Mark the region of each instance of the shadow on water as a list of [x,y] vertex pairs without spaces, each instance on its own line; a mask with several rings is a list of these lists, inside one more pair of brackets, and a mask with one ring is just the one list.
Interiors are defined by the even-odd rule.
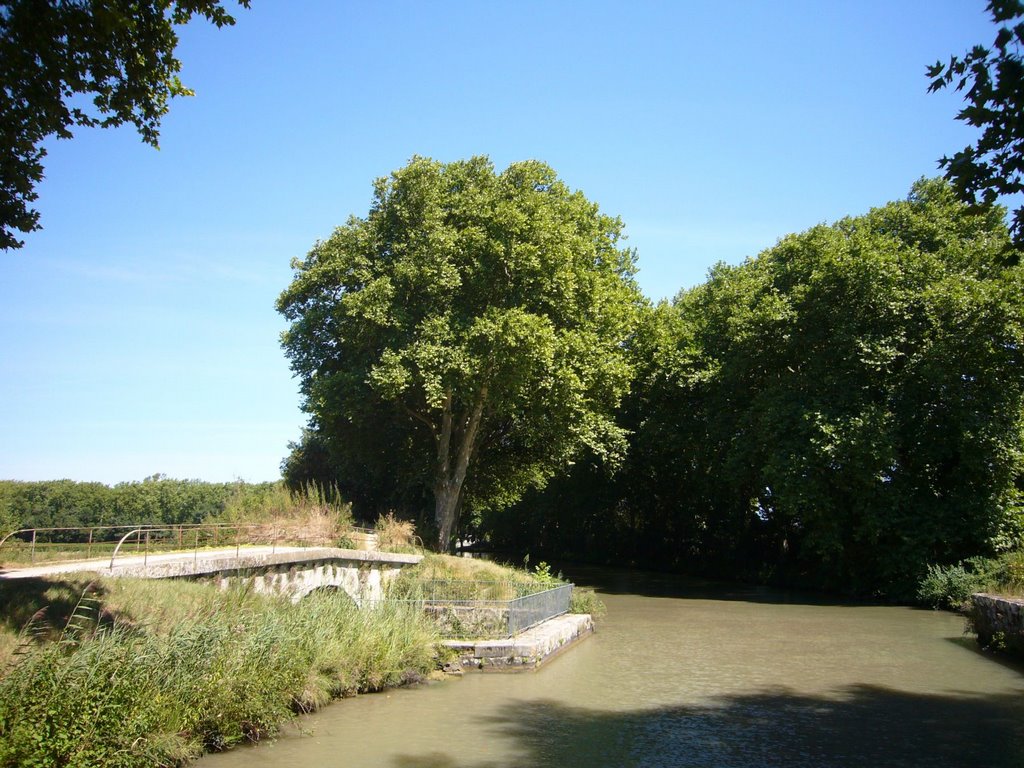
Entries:
[[876,604],[869,602],[846,599],[832,595],[810,593],[757,585],[717,581],[674,574],[618,568],[586,566],[568,566],[565,571],[566,577],[579,585],[592,587],[604,594],[707,600],[738,601],[762,604],[785,605],[857,606]]
[[497,716],[479,719],[467,718],[452,733],[454,739],[486,739],[492,734],[513,738],[516,758],[497,761],[469,762],[441,752],[399,756],[393,763],[396,768],[509,768],[514,765],[559,768],[649,768],[965,768],[1019,768],[1024,765],[1024,703],[1018,695],[972,696],[914,694],[879,687],[853,686],[834,698],[806,696],[783,690],[715,699],[706,704],[615,712],[565,705],[550,701],[513,703]]
[[1002,653],[981,647],[973,634],[965,634],[964,636],[945,638],[948,642],[966,650],[991,662],[996,663],[1023,676],[1024,676],[1024,661],[1018,660]]

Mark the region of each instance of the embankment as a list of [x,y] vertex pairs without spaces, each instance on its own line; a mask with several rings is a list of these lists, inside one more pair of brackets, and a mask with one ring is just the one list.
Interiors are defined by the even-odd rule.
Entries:
[[[335,698],[419,680],[435,666],[434,649],[439,639],[416,608],[400,604],[384,604],[372,610],[360,610],[351,600],[314,594],[298,603],[245,591],[224,591],[202,584],[112,579],[89,583],[72,580],[19,584],[18,589],[34,589],[67,610],[38,613],[24,631],[0,684],[0,767],[60,765],[144,766],[181,764],[203,752],[275,734],[294,713],[313,710]],[[61,618],[53,627],[46,614]]]
[[1007,652],[1024,660],[1024,598],[1016,598],[980,593],[971,596],[971,605],[968,615],[971,629],[977,634],[979,645]]

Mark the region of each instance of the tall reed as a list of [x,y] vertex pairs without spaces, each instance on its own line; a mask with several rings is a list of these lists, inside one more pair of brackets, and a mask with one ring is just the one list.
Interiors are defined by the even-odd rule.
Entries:
[[436,636],[418,612],[406,606],[388,604],[361,610],[345,595],[315,593],[298,604],[239,591],[220,592],[204,585],[116,582],[103,582],[98,590],[106,604],[90,598],[75,610],[57,640],[36,644],[30,624],[0,683],[0,766],[178,766],[202,752],[272,735],[296,712],[313,710],[336,697],[396,685],[425,676],[433,666]]

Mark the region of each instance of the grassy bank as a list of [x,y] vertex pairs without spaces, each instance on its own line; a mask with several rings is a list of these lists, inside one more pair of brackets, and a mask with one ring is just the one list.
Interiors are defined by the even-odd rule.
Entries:
[[[337,594],[312,594],[294,606],[289,601],[240,590],[222,592],[212,585],[180,581],[117,579],[77,575],[56,579],[0,580],[0,766],[176,766],[204,752],[274,735],[296,713],[312,711],[336,698],[420,680],[436,667],[437,632],[415,604],[398,600],[364,611]],[[465,585],[467,590],[533,589],[562,582],[544,563],[529,571],[463,558],[428,554],[418,566],[404,570],[393,591],[397,595],[430,580]],[[592,591],[576,590],[573,612],[603,613],[603,606]]]
[[1012,551],[993,558],[975,557],[950,566],[929,566],[927,575],[921,581],[918,592],[918,599],[926,605],[954,610],[963,610],[973,593],[984,592],[1010,597],[1024,597],[1024,551]]
[[[5,583],[4,677],[0,681],[0,766],[166,766],[182,764],[204,751],[273,735],[295,712],[310,711],[335,698],[418,680],[433,668],[435,637],[418,612],[400,604],[385,604],[373,610],[358,610],[351,601],[334,595],[310,596],[299,605],[245,592],[223,592],[202,584],[115,579],[87,583],[74,579],[55,582]],[[30,614],[17,636],[11,629]]]
[[[393,589],[394,594],[416,594],[419,585],[428,582],[448,583],[453,588],[450,593],[464,600],[506,600],[548,586],[554,586],[565,583],[560,573],[554,574],[546,563],[540,562],[531,570],[513,567],[485,560],[428,553],[418,565],[403,570]],[[592,589],[575,587],[572,594],[570,612],[589,614],[597,618],[605,615],[607,609]]]

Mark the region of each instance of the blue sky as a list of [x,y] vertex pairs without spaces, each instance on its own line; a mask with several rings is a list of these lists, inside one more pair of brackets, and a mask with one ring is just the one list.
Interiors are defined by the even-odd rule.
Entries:
[[370,203],[372,181],[422,154],[445,162],[486,153],[500,169],[520,159],[540,158],[609,213],[621,216],[640,263],[639,283],[652,300],[702,282],[709,266],[753,256],[785,235],[904,197],[917,177],[937,175],[936,159],[971,142],[973,131],[953,120],[961,100],[956,93],[927,94],[926,65],[995,37],[981,0],[762,2],[370,2],[254,0],[235,27],[218,30],[198,20],[181,31],[182,78],[198,95],[175,101],[163,123],[160,152],[142,144],[132,129],[80,130],[73,141],[51,141],[38,203],[43,226],[20,251],[0,253],[0,478],[124,481],[159,473],[208,480],[270,480],[306,419],[278,337],[284,325],[273,304],[292,277],[289,262]]

